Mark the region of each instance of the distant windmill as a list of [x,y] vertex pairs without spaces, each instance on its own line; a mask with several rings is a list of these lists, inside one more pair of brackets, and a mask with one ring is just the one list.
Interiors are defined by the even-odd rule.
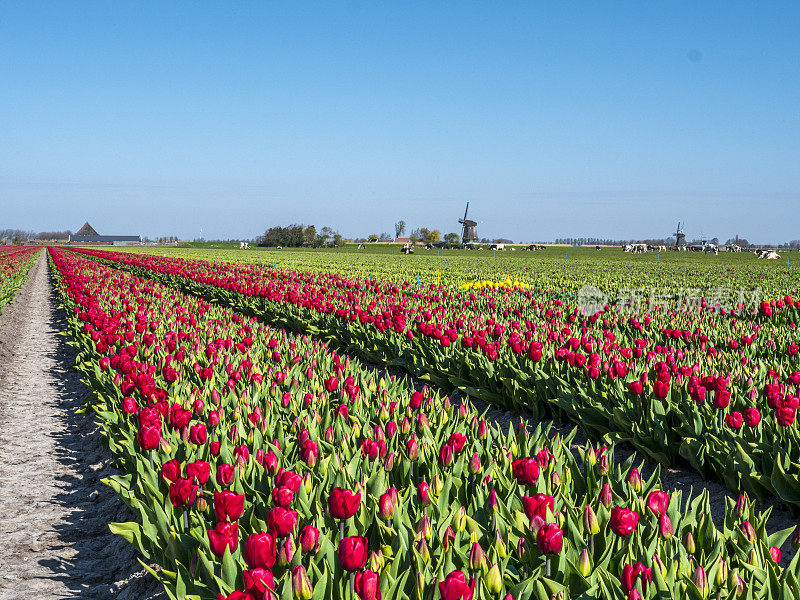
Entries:
[[462,244],[465,245],[478,242],[477,229],[477,221],[467,219],[469,204],[467,201],[464,217],[458,221],[462,226]]
[[683,232],[683,225],[678,221],[677,229],[675,233],[676,242],[676,246],[680,247],[686,245],[685,235]]

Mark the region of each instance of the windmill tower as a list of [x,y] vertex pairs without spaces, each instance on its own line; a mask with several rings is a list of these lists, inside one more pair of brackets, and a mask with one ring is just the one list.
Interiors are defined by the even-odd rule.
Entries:
[[462,226],[462,244],[465,245],[478,242],[477,229],[477,221],[467,219],[469,203],[467,201],[464,217],[458,221]]
[[675,233],[676,242],[676,246],[680,248],[681,247],[686,245],[685,235],[683,232],[683,227],[680,222],[678,222],[677,229]]

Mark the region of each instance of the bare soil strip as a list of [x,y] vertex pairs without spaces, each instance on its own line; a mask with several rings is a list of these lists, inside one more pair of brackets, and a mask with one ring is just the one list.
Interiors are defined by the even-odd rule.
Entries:
[[0,539],[0,600],[74,598],[162,599],[166,597],[157,582],[143,570],[131,545],[108,531],[108,522],[131,520],[129,509],[99,480],[115,472],[110,465],[110,455],[90,414],[75,414],[89,392],[73,369],[74,356],[64,336],[57,335],[65,326],[50,279],[46,257],[43,251],[27,280],[0,317]]

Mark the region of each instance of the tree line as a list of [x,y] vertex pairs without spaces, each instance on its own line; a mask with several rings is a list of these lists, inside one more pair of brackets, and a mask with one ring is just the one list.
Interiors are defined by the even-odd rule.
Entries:
[[6,228],[0,230],[0,240],[10,240],[15,242],[32,241],[67,241],[69,236],[72,232],[70,230],[49,232],[45,231],[43,232],[27,231],[18,229]]
[[266,230],[263,235],[258,238],[259,245],[263,246],[300,247],[304,246],[311,247],[341,246],[343,241],[342,236],[330,227],[324,226],[318,231],[315,225],[291,224],[287,226],[273,226]]

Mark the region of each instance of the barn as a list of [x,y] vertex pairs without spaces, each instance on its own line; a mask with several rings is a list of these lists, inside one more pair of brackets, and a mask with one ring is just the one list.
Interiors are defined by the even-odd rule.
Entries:
[[68,241],[71,244],[88,244],[111,245],[136,245],[141,244],[141,236],[137,235],[101,235],[86,221],[83,226],[74,234],[70,234]]

